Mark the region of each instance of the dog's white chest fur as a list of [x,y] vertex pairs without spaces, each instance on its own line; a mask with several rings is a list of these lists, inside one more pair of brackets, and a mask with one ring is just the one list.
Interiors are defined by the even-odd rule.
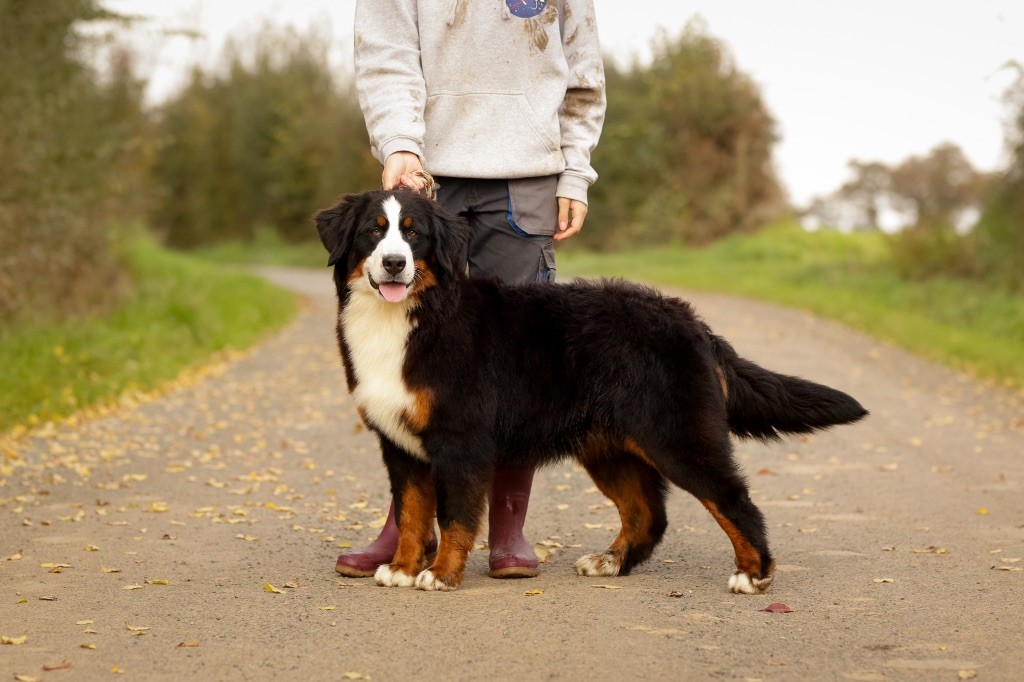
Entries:
[[420,438],[409,430],[402,415],[414,413],[415,398],[404,382],[402,372],[408,338],[413,328],[408,316],[409,303],[387,304],[367,285],[364,290],[362,286],[352,289],[348,302],[340,314],[341,327],[356,385],[353,395],[356,404],[363,409],[371,422],[396,444],[414,456],[425,461],[427,457]]

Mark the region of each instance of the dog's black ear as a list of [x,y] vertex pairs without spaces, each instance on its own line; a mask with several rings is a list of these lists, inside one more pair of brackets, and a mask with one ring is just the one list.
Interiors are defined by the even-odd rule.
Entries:
[[335,206],[318,211],[314,217],[318,234],[322,243],[329,254],[328,266],[332,266],[343,259],[351,247],[355,231],[357,209],[361,194],[347,194]]
[[440,271],[447,278],[455,277],[456,273],[461,274],[465,272],[468,255],[468,247],[471,235],[471,229],[468,223],[464,218],[447,213],[439,205],[432,203],[432,226],[435,237],[435,254]]

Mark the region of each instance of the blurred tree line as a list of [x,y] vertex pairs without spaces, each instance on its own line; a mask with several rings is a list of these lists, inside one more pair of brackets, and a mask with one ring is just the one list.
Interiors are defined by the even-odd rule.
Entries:
[[894,264],[903,275],[915,278],[950,276],[984,279],[1006,288],[1024,290],[1024,68],[1011,64],[1018,74],[1003,96],[1010,114],[1006,127],[1006,142],[1009,155],[1009,166],[1002,172],[986,173],[976,170],[959,147],[949,142],[939,144],[924,156],[913,155],[892,166],[876,161],[851,160],[848,165],[850,179],[829,195],[815,198],[804,211],[806,221],[815,226],[854,230],[882,230],[888,233]]
[[327,34],[299,34],[292,30],[266,28],[253,38],[229,44],[222,67],[212,74],[196,69],[185,89],[155,112],[154,128],[159,150],[153,172],[154,200],[150,223],[174,246],[187,248],[229,239],[250,239],[258,228],[276,229],[287,240],[300,241],[314,237],[309,218],[313,211],[331,202],[342,192],[368,189],[380,185],[380,168],[369,152],[369,143],[350,75],[335,73],[326,59],[331,40]]
[[[329,64],[330,34],[267,28],[230,44],[217,67],[193,70],[182,90],[155,107],[143,106],[144,82],[137,74],[131,51],[119,46],[116,33],[129,19],[104,11],[101,0],[0,0],[0,322],[8,322],[25,310],[40,314],[84,313],[103,308],[130,290],[129,264],[120,260],[119,244],[131,235],[130,223],[144,224],[166,243],[181,249],[253,237],[259,230],[272,229],[287,240],[311,238],[310,214],[343,193],[379,186],[380,167],[371,156],[350,73]],[[606,249],[673,243],[704,244],[730,233],[752,231],[788,207],[771,163],[777,128],[755,82],[738,68],[727,47],[694,21],[677,36],[663,35],[654,42],[650,63],[607,64],[608,116],[593,162],[602,177],[591,193],[592,208],[581,247]],[[983,215],[972,240],[970,268],[1002,273],[999,281],[1021,285],[1024,219],[1024,89],[1020,82],[1007,98],[1015,113],[1013,166],[1006,173],[981,181],[957,149],[947,146],[893,169],[877,164],[856,165],[854,181],[823,204],[853,206],[866,217],[860,223],[876,227],[885,200],[912,211],[919,234],[959,235],[954,214],[970,203]]]
[[[193,70],[182,90],[154,108],[142,106],[144,84],[136,75],[130,52],[118,46],[113,32],[84,31],[83,27],[130,21],[102,10],[102,0],[54,0],[44,3],[0,0],[0,122],[0,240],[0,319],[10,319],[17,310],[87,312],[115,300],[129,285],[116,247],[130,221],[144,222],[165,243],[180,249],[249,238],[267,228],[292,241],[310,239],[309,215],[341,194],[379,186],[380,168],[371,155],[350,72],[340,72],[327,61],[333,38],[327,33],[268,28],[230,43],[216,68]],[[771,166],[776,127],[754,83],[738,69],[724,45],[694,22],[678,37],[663,36],[656,42],[652,64],[608,67],[609,116],[594,162],[603,176],[593,195],[585,247],[604,248],[673,242],[705,243],[730,232],[752,230],[782,206],[782,193]],[[96,59],[102,45],[107,60]]]

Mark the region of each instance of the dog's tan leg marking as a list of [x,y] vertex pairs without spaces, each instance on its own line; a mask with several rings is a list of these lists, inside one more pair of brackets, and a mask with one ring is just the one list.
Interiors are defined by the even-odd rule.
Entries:
[[[642,546],[651,542],[651,531],[653,517],[639,472],[632,468],[628,475],[621,473],[617,478],[601,476],[599,464],[591,460],[594,464],[585,465],[599,490],[615,503],[620,515],[621,526],[619,534],[604,553],[582,556],[573,566],[580,576],[615,576],[619,574],[630,548]],[[651,460],[635,441],[628,439],[624,449],[650,465]],[[625,456],[620,452],[619,457]]]
[[759,594],[768,588],[773,579],[774,562],[770,562],[768,566],[762,566],[760,554],[757,550],[734,524],[720,512],[716,504],[710,500],[700,499],[701,502],[724,531],[729,538],[734,548],[737,571],[729,578],[728,585],[730,591],[738,593]]
[[398,525],[399,533],[396,551],[390,565],[383,565],[378,568],[375,579],[378,584],[387,586],[410,587],[414,586],[417,574],[422,570],[424,562],[424,548],[431,536],[436,507],[434,487],[428,475],[409,482],[401,493],[401,510]]
[[435,590],[448,591],[457,589],[461,583],[468,554],[472,549],[477,532],[457,523],[453,523],[447,528],[442,528],[438,552],[433,565],[416,577],[416,588],[424,590]]

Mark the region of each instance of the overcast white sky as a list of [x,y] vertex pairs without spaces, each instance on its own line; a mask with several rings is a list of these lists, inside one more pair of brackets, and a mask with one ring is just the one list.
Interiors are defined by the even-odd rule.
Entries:
[[[846,162],[852,158],[896,162],[910,154],[922,154],[946,139],[960,145],[977,168],[990,170],[1003,166],[1003,122],[1006,114],[999,98],[1012,76],[1002,66],[1012,58],[1024,64],[1024,2],[1018,0],[692,0],[668,4],[636,1],[594,0],[603,48],[617,57],[644,52],[659,26],[675,34],[695,15],[703,17],[710,32],[730,45],[740,67],[760,84],[768,105],[778,120],[782,139],[775,152],[778,170],[795,203],[805,203],[812,195],[830,192],[846,179]],[[337,40],[336,64],[351,63],[353,0],[181,0],[107,0],[104,4],[115,11],[153,17],[151,28],[138,29],[149,52],[143,62],[152,79],[150,95],[157,99],[174,90],[190,63],[214,61],[227,35],[251,31],[266,19],[304,29],[312,25],[329,26]],[[202,38],[160,37],[157,28],[184,28],[198,31]]]

